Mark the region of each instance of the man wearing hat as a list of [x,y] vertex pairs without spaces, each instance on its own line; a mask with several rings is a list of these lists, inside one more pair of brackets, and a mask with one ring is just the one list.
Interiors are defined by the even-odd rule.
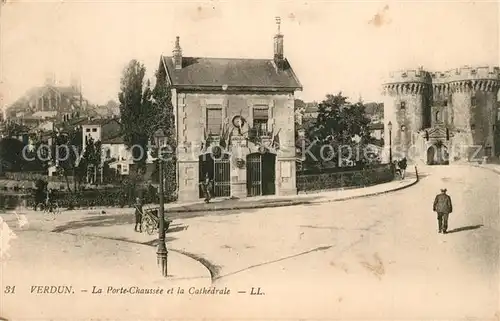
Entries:
[[451,212],[452,214],[452,204],[451,197],[445,193],[448,191],[444,188],[441,189],[441,193],[436,196],[433,206],[433,211],[437,212],[438,224],[439,229],[438,233],[442,233],[446,234],[448,226],[448,217]]

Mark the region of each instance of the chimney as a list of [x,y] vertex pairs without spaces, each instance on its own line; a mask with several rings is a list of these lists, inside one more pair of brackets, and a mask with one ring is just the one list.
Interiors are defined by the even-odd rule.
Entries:
[[278,29],[277,28],[277,33],[274,37],[274,61],[276,65],[279,70],[282,70],[284,66],[284,59],[283,40],[283,36],[280,31],[281,18],[280,17],[276,17],[276,22]]
[[175,46],[172,52],[173,58],[173,62],[175,69],[182,69],[182,51],[179,42],[179,36],[177,36],[176,39]]

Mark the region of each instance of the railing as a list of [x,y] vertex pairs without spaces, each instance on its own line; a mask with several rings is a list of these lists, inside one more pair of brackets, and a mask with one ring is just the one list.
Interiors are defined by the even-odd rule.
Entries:
[[364,187],[391,181],[394,179],[395,175],[393,168],[389,165],[384,166],[354,171],[334,173],[327,173],[303,175],[297,174],[296,182],[297,190],[301,192],[328,190],[344,188]]
[[[45,180],[51,182],[55,182],[66,183],[66,179],[64,177],[58,176],[48,176],[47,174],[39,172],[5,172],[4,178],[9,180],[22,181],[35,181],[39,179]],[[73,177],[69,176],[68,179],[71,184],[73,181]]]

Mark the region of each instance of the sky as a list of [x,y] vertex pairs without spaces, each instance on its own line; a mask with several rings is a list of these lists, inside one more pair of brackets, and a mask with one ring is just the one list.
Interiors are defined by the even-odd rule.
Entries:
[[452,69],[464,65],[499,65],[499,4],[495,2],[424,1],[416,2],[388,1],[384,2],[350,1],[248,1],[244,0],[222,1],[85,1],[70,0],[50,1],[7,1],[1,12],[1,42],[0,46],[2,89],[4,106],[12,103],[31,87],[43,84],[47,73],[53,73],[61,85],[69,84],[71,75],[80,75],[84,96],[93,103],[102,104],[117,98],[122,70],[131,59],[136,59],[145,64],[150,78],[159,66],[160,54],[171,55],[176,35],[180,37],[180,43],[184,56],[271,58],[273,54],[273,37],[276,31],[275,16],[281,17],[281,30],[284,35],[284,52],[303,86],[303,91],[297,93],[297,97],[307,101],[322,100],[326,94],[341,91],[353,100],[381,101],[381,83],[391,70],[415,69],[421,66],[430,71]]

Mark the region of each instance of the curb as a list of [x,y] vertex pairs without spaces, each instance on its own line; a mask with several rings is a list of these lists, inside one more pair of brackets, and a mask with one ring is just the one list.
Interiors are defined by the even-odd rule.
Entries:
[[478,165],[472,165],[472,167],[480,168],[481,169],[485,169],[492,172],[497,173],[495,174],[500,175],[500,171],[496,170],[497,169],[482,166]]
[[402,190],[410,187],[415,185],[421,180],[417,179],[406,185],[391,189],[379,192],[372,193],[368,194],[353,196],[336,199],[327,200],[312,202],[309,203],[329,203],[334,202],[343,201],[361,198],[376,196],[385,194]]
[[167,212],[174,213],[188,213],[205,212],[228,211],[238,210],[253,209],[272,208],[293,206],[302,205],[315,204],[336,202],[349,200],[380,195],[401,190],[412,186],[419,182],[419,178],[414,180],[406,185],[391,189],[383,191],[366,194],[333,199],[326,199],[314,201],[314,200],[295,201],[278,203],[261,204],[245,206],[238,206],[222,208],[191,209],[182,209],[176,210],[175,208],[167,209]]

